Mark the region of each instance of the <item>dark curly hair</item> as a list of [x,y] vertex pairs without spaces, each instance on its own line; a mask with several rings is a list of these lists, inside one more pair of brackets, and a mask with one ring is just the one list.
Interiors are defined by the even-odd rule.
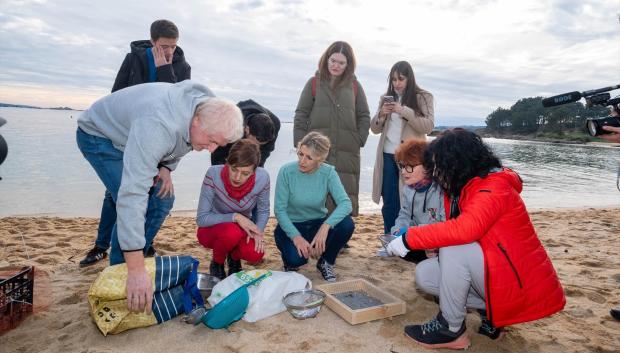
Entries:
[[451,198],[458,197],[463,187],[474,177],[486,177],[493,168],[502,168],[501,162],[493,153],[489,146],[484,143],[481,137],[474,133],[461,128],[457,128],[444,131],[441,135],[431,142],[425,152],[424,159],[424,167],[438,184],[446,191]]
[[255,137],[260,143],[265,143],[270,142],[274,139],[275,131],[274,124],[271,118],[267,114],[261,113],[257,113],[249,116],[246,120],[246,125],[249,129],[249,133]]

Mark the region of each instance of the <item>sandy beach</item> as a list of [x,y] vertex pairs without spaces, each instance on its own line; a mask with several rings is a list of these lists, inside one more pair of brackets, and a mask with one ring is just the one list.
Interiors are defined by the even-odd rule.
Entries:
[[[107,261],[82,269],[77,264],[91,246],[95,236],[98,220],[94,218],[10,217],[0,219],[0,266],[34,265],[48,275],[40,278],[41,293],[50,292],[37,298],[38,312],[24,320],[19,327],[0,336],[0,352],[312,352],[420,352],[427,351],[403,337],[403,325],[427,321],[438,311],[438,305],[414,289],[415,266],[399,259],[375,257],[379,244],[375,236],[382,231],[381,216],[364,214],[356,219],[356,230],[350,248],[339,257],[336,268],[340,280],[363,278],[401,298],[408,304],[406,314],[389,319],[351,326],[326,307],[315,319],[297,321],[285,312],[253,324],[240,321],[226,330],[212,330],[202,325],[191,326],[174,319],[161,325],[128,331],[120,334],[104,337],[90,319],[86,294],[90,285]],[[567,305],[562,312],[542,320],[510,327],[508,335],[498,342],[476,333],[480,322],[477,314],[469,313],[466,323],[472,342],[469,352],[620,352],[620,323],[610,317],[609,308],[620,305],[620,225],[618,208],[589,209],[539,210],[530,213],[538,233],[556,268],[566,293]],[[195,218],[175,215],[168,218],[154,245],[161,255],[190,254],[201,261],[201,270],[207,272],[210,256],[195,240]],[[281,261],[272,237],[275,220],[271,219],[267,229],[267,255],[260,268],[281,270]],[[300,271],[317,285],[324,283],[312,262]]]

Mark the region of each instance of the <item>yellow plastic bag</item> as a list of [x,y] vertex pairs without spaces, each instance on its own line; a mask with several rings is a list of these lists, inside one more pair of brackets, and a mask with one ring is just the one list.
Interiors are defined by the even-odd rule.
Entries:
[[191,285],[195,287],[195,278],[198,265],[198,261],[188,256],[163,256],[145,259],[145,265],[147,272],[153,280],[154,292],[152,310],[151,314],[130,312],[127,307],[126,290],[127,268],[126,263],[107,267],[99,275],[90,288],[88,294],[91,315],[95,323],[104,335],[111,334],[116,334],[132,328],[146,327],[166,321],[187,310],[187,299],[191,308],[191,299],[187,284],[187,280],[195,277]]

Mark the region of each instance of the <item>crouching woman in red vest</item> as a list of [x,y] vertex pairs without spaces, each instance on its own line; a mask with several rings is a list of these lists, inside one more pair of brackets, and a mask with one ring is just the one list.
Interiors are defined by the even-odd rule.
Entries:
[[521,197],[522,181],[514,171],[504,167],[478,135],[462,129],[453,129],[445,132],[431,143],[425,153],[424,166],[446,193],[446,214],[451,216],[444,222],[409,228],[406,234],[388,244],[388,253],[404,257],[410,250],[440,248],[439,256],[421,262],[416,268],[416,284],[424,291],[439,297],[440,311],[435,318],[424,324],[405,326],[405,334],[426,348],[447,348],[460,349],[468,347],[470,342],[466,333],[465,320],[467,308],[486,310],[487,321],[496,328],[539,319],[553,314],[563,309],[565,302],[564,293],[554,268],[535,231]]

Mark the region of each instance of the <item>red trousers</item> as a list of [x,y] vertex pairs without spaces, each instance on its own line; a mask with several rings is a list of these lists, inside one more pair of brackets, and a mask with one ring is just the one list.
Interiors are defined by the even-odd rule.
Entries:
[[237,223],[222,223],[208,227],[200,227],[197,231],[197,238],[200,244],[207,248],[213,249],[213,260],[217,263],[224,264],[227,256],[230,252],[232,259],[237,260],[242,259],[252,263],[260,261],[263,257],[264,253],[255,252],[255,241],[251,238],[247,243],[247,234]]

